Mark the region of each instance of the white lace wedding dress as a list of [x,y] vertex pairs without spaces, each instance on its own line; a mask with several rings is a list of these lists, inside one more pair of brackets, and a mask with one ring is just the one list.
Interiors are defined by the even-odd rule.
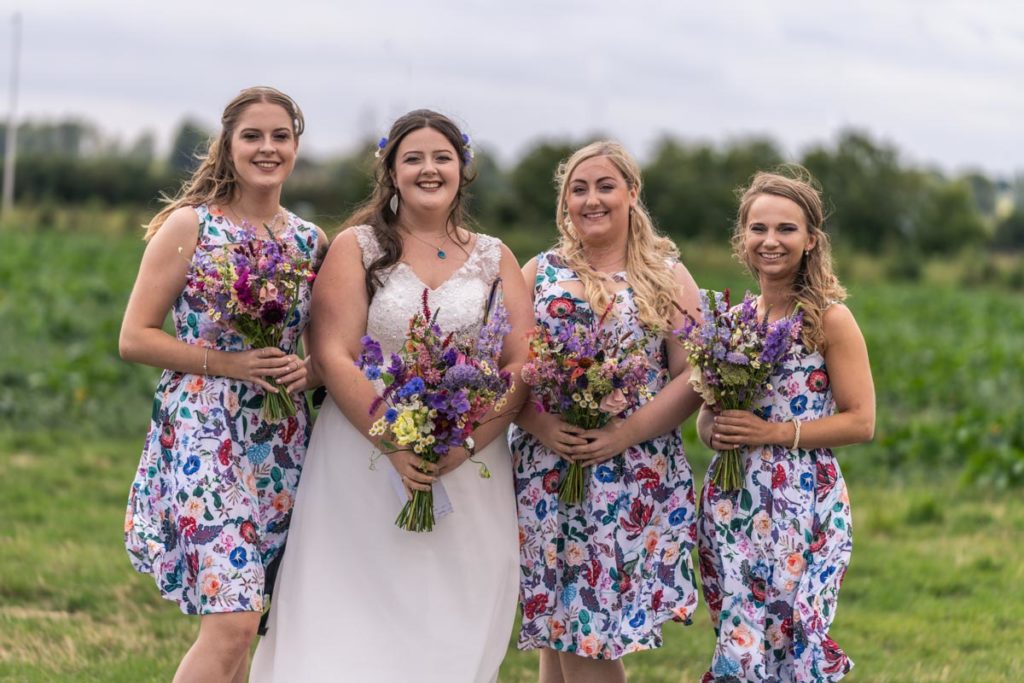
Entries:
[[[491,479],[481,479],[472,461],[441,477],[454,511],[438,520],[432,532],[416,533],[398,529],[393,523],[402,505],[390,481],[390,460],[381,456],[371,471],[371,446],[328,397],[316,421],[299,486],[286,548],[273,596],[267,634],[259,644],[253,660],[250,682],[352,681],[362,683],[475,683],[495,681],[513,628],[518,590],[518,534],[510,456],[505,439],[500,437],[478,453],[492,473]],[[499,271],[500,241],[480,234],[465,265],[429,295],[443,330],[476,335],[490,286]],[[400,348],[411,317],[419,308],[424,285],[405,263],[393,267],[369,306],[367,333],[380,341],[386,354]],[[370,227],[356,228],[365,264],[378,256],[379,248]]]

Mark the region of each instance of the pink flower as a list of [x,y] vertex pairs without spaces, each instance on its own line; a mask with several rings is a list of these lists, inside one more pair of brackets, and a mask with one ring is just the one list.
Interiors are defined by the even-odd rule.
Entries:
[[278,291],[276,285],[268,282],[260,289],[259,296],[260,303],[266,303],[272,300],[276,300],[278,296]]
[[621,389],[616,389],[610,394],[609,394],[602,399],[599,406],[600,410],[610,415],[617,415],[623,411],[628,406],[628,402],[624,394]]

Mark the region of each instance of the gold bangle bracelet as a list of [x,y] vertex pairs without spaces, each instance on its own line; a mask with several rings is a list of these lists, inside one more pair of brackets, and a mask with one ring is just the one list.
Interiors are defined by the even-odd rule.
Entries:
[[791,450],[797,450],[799,445],[800,440],[801,426],[801,422],[798,418],[794,417],[791,421],[793,423],[795,431],[794,440],[792,445]]
[[206,347],[204,353],[202,368],[203,375],[208,377],[208,367],[209,351],[210,351],[209,347]]

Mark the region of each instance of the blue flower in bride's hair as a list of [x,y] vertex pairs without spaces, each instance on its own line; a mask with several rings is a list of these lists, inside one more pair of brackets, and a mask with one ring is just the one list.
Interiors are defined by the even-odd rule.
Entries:
[[470,139],[467,134],[463,133],[462,136],[463,148],[464,146],[463,157],[464,165],[469,165],[475,155],[474,151],[471,145]]
[[377,144],[377,149],[375,153],[375,158],[380,158],[380,157],[388,142],[388,137],[381,137]]

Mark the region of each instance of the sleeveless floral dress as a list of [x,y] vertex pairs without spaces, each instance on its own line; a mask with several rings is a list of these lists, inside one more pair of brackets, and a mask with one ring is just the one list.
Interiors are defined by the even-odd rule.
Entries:
[[[263,610],[266,567],[283,546],[310,430],[310,420],[305,398],[293,395],[298,413],[275,424],[262,421],[260,414],[264,393],[250,383],[225,377],[205,376],[166,370],[162,374],[155,394],[149,431],[128,502],[125,521],[125,544],[135,570],[152,575],[163,597],[176,602],[185,614],[202,614]],[[202,293],[187,285],[172,307],[177,339],[216,350],[235,351],[248,349],[239,335],[209,319]],[[218,210],[202,205],[195,207],[200,225],[196,251],[227,248],[248,238]],[[318,230],[289,212],[283,238],[311,260],[318,252]],[[311,287],[304,284],[297,307],[283,334],[282,349],[292,353],[308,321]]]
[[[699,526],[699,555],[703,592],[716,627],[717,642],[710,670],[702,681],[734,682],[741,681],[802,682],[839,681],[854,665],[827,634],[837,608],[838,593],[852,553],[851,509],[845,483],[831,449],[793,450],[778,445],[748,448],[744,454],[745,484],[742,490],[726,494],[710,484],[710,467],[705,482]],[[775,391],[761,402],[755,411],[768,421],[813,420],[832,415],[836,411],[824,358],[817,351],[808,353],[800,344],[798,353],[771,379]]]
[[[590,469],[585,501],[572,507],[559,504],[557,491],[567,463],[522,429],[513,426],[508,437],[514,460],[520,533],[521,596],[523,619],[518,645],[522,649],[550,648],[594,659],[617,659],[628,653],[661,646],[661,625],[668,621],[689,622],[698,601],[691,555],[696,539],[695,498],[691,472],[678,429],[627,449],[624,453]],[[556,252],[540,254],[534,296],[536,321],[555,329],[568,321],[594,322],[594,315],[587,302],[571,294],[562,283],[579,279]],[[652,369],[648,385],[652,396],[669,381],[664,338],[647,333],[640,325],[631,288],[617,294],[614,316],[610,315],[604,324],[615,326],[617,336],[644,337]]]

